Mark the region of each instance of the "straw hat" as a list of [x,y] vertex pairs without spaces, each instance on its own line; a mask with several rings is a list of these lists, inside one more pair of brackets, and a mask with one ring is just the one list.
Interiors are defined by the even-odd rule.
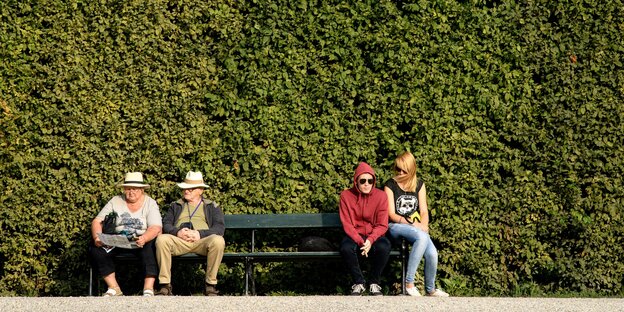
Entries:
[[178,183],[178,186],[182,189],[198,188],[199,187],[204,188],[208,188],[208,186],[204,184],[204,182],[203,177],[201,172],[197,172],[189,171],[186,176],[184,181],[180,183]]
[[120,185],[123,187],[132,187],[149,188],[150,186],[144,182],[143,176],[141,172],[128,172],[130,173],[126,173],[125,178],[123,184]]

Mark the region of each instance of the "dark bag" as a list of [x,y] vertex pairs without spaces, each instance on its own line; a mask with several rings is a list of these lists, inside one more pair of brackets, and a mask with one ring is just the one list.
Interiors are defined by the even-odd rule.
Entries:
[[338,248],[328,240],[322,237],[312,236],[306,236],[301,239],[298,250],[301,251],[336,251]]
[[115,231],[117,214],[114,210],[112,212],[105,216],[105,218],[102,222],[102,233],[107,234],[113,234],[117,233]]

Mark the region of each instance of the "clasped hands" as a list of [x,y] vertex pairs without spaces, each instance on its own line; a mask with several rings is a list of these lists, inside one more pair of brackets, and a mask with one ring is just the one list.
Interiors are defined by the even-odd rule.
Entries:
[[360,253],[366,257],[368,257],[368,253],[370,250],[372,245],[370,241],[367,238],[363,245],[360,249],[360,250],[362,250],[362,253]]
[[194,242],[198,241],[201,237],[199,231],[195,230],[192,230],[188,228],[183,228],[178,231],[177,236],[178,237],[185,241],[190,242]]

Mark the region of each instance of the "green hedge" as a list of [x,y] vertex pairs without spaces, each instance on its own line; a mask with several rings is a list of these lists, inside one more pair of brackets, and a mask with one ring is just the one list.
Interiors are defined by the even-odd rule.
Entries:
[[439,284],[454,295],[531,295],[581,292],[622,296],[624,279],[623,187],[624,45],[624,14],[622,1],[378,1],[280,1],[276,0],[146,1],[7,0],[0,5],[0,295],[85,295],[87,275],[86,247],[91,220],[109,198],[119,192],[117,186],[126,171],[143,171],[152,187],[148,192],[163,207],[180,195],[175,185],[189,169],[203,171],[210,186],[209,195],[223,205],[226,214],[336,211],[339,191],[350,186],[352,171],[362,159],[373,165],[382,181],[391,177],[391,162],[403,149],[414,152],[436,216],[431,232],[440,249]]

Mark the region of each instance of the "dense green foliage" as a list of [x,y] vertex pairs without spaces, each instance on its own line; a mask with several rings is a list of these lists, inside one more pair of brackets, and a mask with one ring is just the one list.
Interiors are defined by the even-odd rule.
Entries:
[[[484,295],[550,294],[560,292],[595,292],[602,295],[623,295],[624,221],[623,217],[624,117],[624,6],[621,0],[427,1],[282,1],[278,0],[150,1],[5,0],[0,7],[0,294],[35,295],[85,295],[87,279],[86,247],[91,220],[108,199],[121,191],[116,187],[126,171],[143,171],[152,187],[148,192],[163,209],[180,194],[175,186],[189,169],[203,171],[210,186],[209,195],[222,205],[226,213],[275,213],[336,211],[339,191],[349,186],[357,161],[367,161],[377,170],[381,181],[390,178],[392,160],[402,150],[411,150],[417,158],[435,216],[431,231],[440,251],[439,282],[452,295]],[[279,276],[292,279],[290,286],[306,281],[284,271]],[[241,277],[224,267],[223,280],[230,281]]]

